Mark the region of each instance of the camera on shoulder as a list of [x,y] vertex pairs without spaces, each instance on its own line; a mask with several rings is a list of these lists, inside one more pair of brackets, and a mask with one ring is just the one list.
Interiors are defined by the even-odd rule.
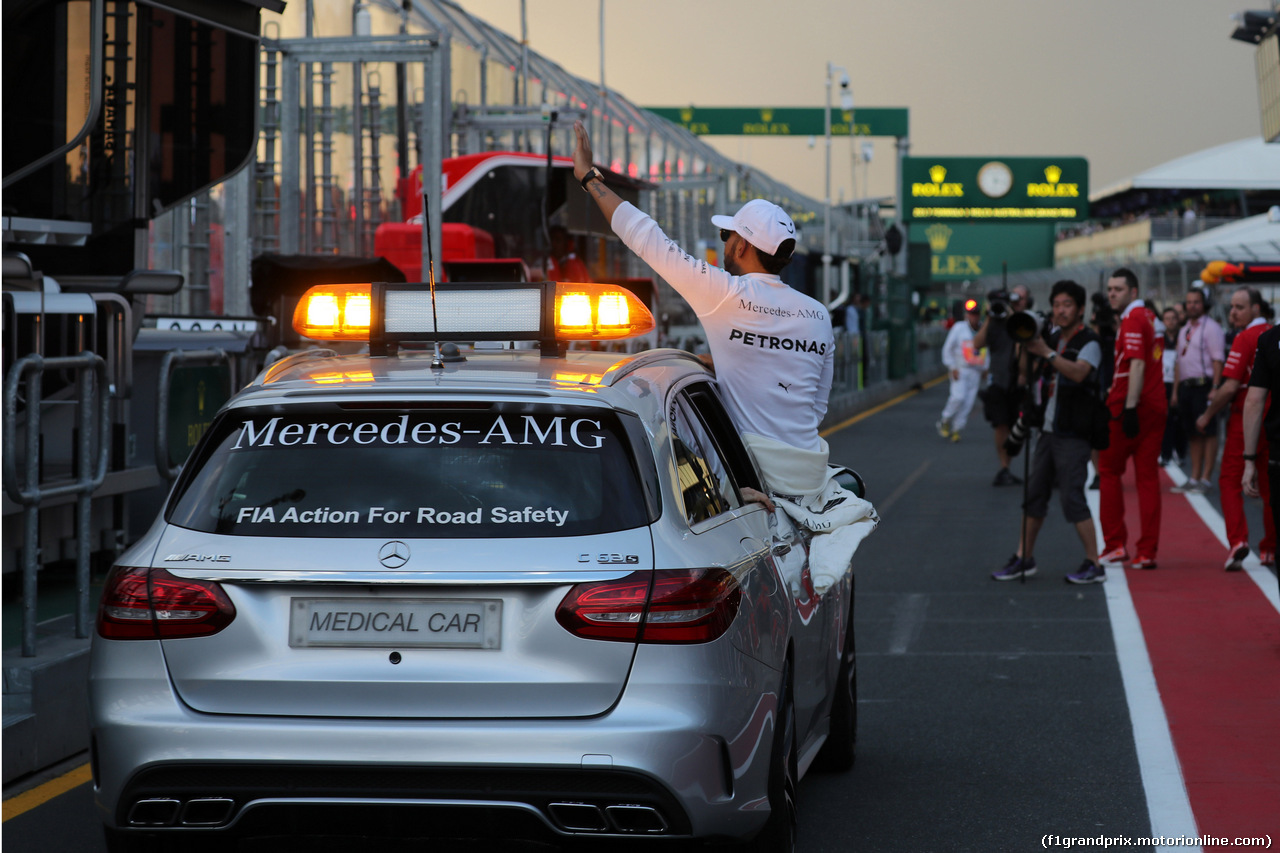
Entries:
[[1019,300],[1018,296],[1005,289],[992,290],[987,295],[989,315],[992,319],[1005,320],[1012,312],[1011,303]]

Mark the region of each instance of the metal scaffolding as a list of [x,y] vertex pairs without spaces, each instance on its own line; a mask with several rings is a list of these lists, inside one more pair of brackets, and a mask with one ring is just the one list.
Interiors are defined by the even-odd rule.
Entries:
[[[573,120],[585,121],[598,144],[597,160],[616,172],[652,184],[640,202],[680,244],[694,251],[710,251],[718,242],[709,217],[756,196],[771,199],[789,211],[800,227],[798,250],[822,253],[823,203],[729,159],[683,128],[632,104],[623,95],[577,77],[448,0],[413,0],[408,4],[379,0],[361,5],[371,13],[371,34],[280,38],[286,19],[268,24],[262,43],[260,129],[252,192],[253,241],[227,247],[228,252],[373,255],[373,236],[380,223],[404,221],[396,185],[422,163],[432,244],[440,247],[441,158],[499,150],[568,156],[574,150]],[[855,255],[862,246],[853,210],[833,210],[833,233]],[[312,0],[332,20],[351,20],[351,0]],[[303,14],[301,3],[284,14]]]

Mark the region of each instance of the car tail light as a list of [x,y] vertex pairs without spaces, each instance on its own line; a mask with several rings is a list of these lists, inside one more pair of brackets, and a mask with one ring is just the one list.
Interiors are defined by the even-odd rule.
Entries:
[[235,607],[218,583],[179,578],[159,568],[117,566],[113,568],[107,579],[98,616],[98,634],[106,639],[167,639],[205,636],[217,633],[235,618]]
[[678,644],[710,642],[723,635],[736,616],[742,594],[734,576],[722,568],[639,571],[619,580],[579,583],[570,590],[557,609],[557,621],[573,634],[585,638],[633,642]]

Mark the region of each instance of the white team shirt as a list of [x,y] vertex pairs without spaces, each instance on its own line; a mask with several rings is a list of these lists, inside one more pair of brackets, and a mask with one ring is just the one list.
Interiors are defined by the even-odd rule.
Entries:
[[828,313],[824,305],[784,284],[779,276],[756,273],[738,276],[689,255],[664,234],[655,221],[626,201],[614,213],[611,225],[623,242],[686,299],[701,321],[715,365],[715,372],[730,416],[741,431],[761,435],[808,451],[822,448],[817,428],[827,410],[833,372],[834,336]]
[[949,331],[943,346],[941,356],[944,366],[952,370],[967,368],[983,371],[988,368],[988,354],[986,350],[974,351],[973,342],[975,332],[965,318],[954,324]]

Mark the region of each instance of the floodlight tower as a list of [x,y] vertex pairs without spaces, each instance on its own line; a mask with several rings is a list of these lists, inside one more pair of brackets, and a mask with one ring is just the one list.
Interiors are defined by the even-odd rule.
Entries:
[[841,106],[844,111],[852,111],[854,106],[850,77],[846,69],[828,61],[826,77],[826,106],[824,118],[825,149],[824,242],[822,261],[823,267],[823,299],[824,304],[829,300],[831,291],[832,235],[831,171],[831,157],[832,135],[831,126],[832,88],[836,73],[839,73]]

